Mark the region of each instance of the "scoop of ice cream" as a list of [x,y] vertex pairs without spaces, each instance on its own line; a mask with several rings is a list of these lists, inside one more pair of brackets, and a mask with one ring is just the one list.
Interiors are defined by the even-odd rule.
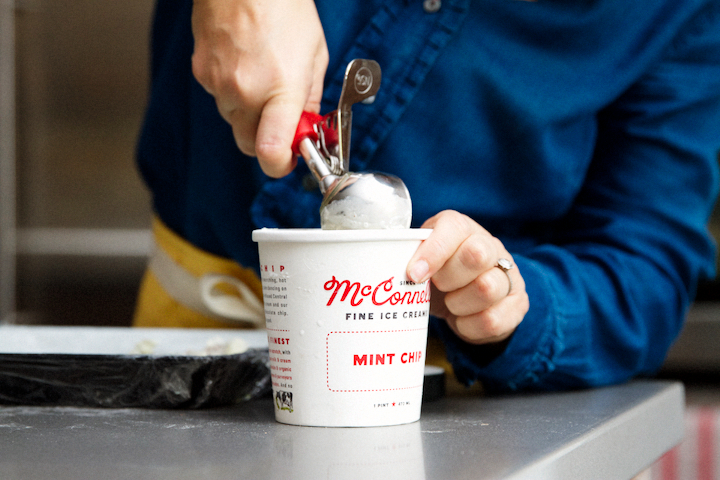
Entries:
[[321,208],[321,225],[323,229],[330,230],[389,229],[410,228],[412,213],[412,205],[408,191],[403,182],[395,176],[379,173],[364,173],[360,174],[350,173],[345,175],[335,183],[332,189],[328,192]]
[[321,224],[323,229],[330,230],[343,230],[409,228],[411,220],[411,204],[409,199],[394,195],[383,199],[382,202],[351,196],[329,203],[321,212]]

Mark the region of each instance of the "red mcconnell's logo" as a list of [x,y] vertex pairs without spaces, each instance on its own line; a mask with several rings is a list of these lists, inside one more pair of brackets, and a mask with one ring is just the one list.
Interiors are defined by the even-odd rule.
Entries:
[[332,292],[326,306],[331,306],[340,292],[340,303],[349,299],[351,306],[359,306],[367,297],[371,300],[373,304],[379,306],[388,304],[393,305],[407,305],[428,303],[430,300],[430,281],[425,282],[425,288],[422,290],[408,291],[400,291],[393,288],[393,277],[381,282],[377,286],[367,285],[361,285],[360,282],[351,282],[348,280],[338,281],[334,275],[331,279],[324,283],[324,290]]

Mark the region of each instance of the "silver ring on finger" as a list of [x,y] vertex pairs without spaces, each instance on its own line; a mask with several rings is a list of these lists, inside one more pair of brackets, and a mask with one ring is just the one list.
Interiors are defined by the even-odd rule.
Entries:
[[509,284],[508,290],[506,296],[510,294],[512,290],[513,286],[513,281],[508,271],[515,267],[511,261],[504,258],[500,258],[495,266],[503,271],[507,277]]

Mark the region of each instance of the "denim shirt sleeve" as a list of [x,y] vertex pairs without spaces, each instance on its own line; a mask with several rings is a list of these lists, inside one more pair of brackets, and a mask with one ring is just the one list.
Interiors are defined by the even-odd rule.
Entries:
[[707,6],[690,19],[660,58],[639,79],[599,114],[598,146],[584,186],[567,216],[558,225],[551,244],[540,245],[515,254],[515,261],[526,282],[531,307],[502,353],[485,366],[472,361],[477,349],[461,342],[443,323],[436,320],[434,327],[448,347],[449,357],[459,378],[469,384],[478,379],[490,390],[561,389],[603,385],[625,381],[634,376],[653,374],[661,365],[670,346],[680,330],[698,278],[712,275],[713,246],[704,229],[712,202],[718,192],[717,146],[720,129],[720,9],[717,4]]

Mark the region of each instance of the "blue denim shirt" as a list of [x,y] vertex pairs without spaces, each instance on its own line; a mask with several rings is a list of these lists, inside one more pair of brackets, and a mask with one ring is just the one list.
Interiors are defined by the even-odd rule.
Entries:
[[[414,227],[441,210],[454,209],[470,216],[503,241],[520,268],[530,299],[530,310],[501,354],[488,362],[480,360],[484,348],[465,345],[439,319],[432,320],[433,331],[443,339],[457,375],[468,384],[479,379],[490,390],[555,389],[610,384],[656,371],[679,331],[699,279],[713,275],[714,247],[705,225],[718,191],[717,151],[720,144],[720,2],[709,0],[574,0],[443,0],[439,11],[425,12],[422,0],[316,0],[331,55],[321,112],[336,109],[345,67],[352,58],[374,58],[382,66],[383,82],[374,104],[354,106],[350,169],[392,172],[404,180],[413,200]],[[138,148],[138,164],[152,192],[156,212],[168,226],[200,248],[256,267],[258,254],[249,232],[258,227],[318,227],[320,193],[302,182],[309,172],[302,162],[290,176],[275,181],[263,176],[255,160],[239,153],[229,127],[217,113],[214,100],[193,80],[190,63],[193,44],[190,25],[191,0],[158,0],[153,31],[152,86],[147,114]]]

